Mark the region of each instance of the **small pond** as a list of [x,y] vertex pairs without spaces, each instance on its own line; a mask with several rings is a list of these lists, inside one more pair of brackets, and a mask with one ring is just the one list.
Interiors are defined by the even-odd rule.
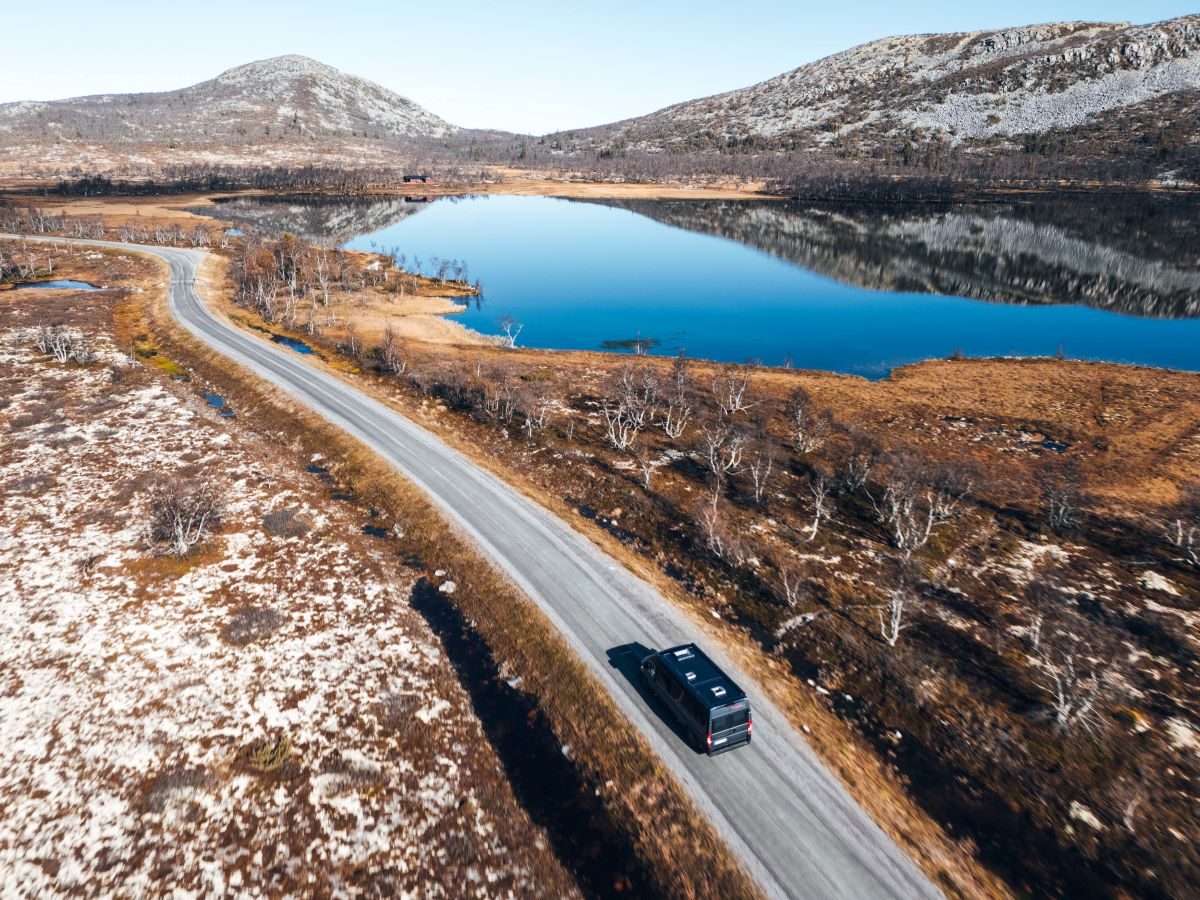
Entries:
[[17,282],[14,287],[18,289],[66,289],[86,291],[98,291],[104,289],[86,282],[68,279],[31,282]]

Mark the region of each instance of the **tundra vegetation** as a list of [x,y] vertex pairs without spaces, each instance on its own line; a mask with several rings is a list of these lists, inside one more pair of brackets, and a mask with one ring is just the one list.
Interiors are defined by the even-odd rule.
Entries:
[[[375,365],[383,381],[409,398],[403,408],[504,469],[621,554],[654,566],[670,592],[727,627],[726,638],[755,649],[770,680],[782,665],[793,691],[846,723],[902,776],[917,802],[1013,884],[1071,890],[1179,893],[1195,874],[1195,824],[1187,794],[1196,776],[1195,662],[1200,570],[1196,562],[1197,376],[1061,361],[947,361],[925,364],[877,385],[841,377],[676,359],[412,346],[400,375]],[[1159,457],[1138,445],[1152,434]]]
[[[1195,375],[1060,360],[946,360],[904,369],[879,384],[831,375],[653,357],[544,352],[496,346],[450,346],[354,333],[348,323],[325,320],[312,337],[333,356],[342,351],[372,386],[469,452],[480,454],[614,550],[656,571],[665,588],[751,654],[763,679],[782,687],[809,739],[832,761],[856,752],[856,765],[834,765],[884,827],[901,836],[916,822],[936,822],[961,842],[952,850],[996,870],[1016,889],[1184,894],[1196,873],[1196,825],[1190,802],[1196,769],[1195,667],[1200,571],[1196,556],[1200,425]],[[272,299],[246,303],[247,314],[286,310],[292,290],[320,307],[319,279],[287,282],[304,245],[248,240],[230,249],[235,274],[253,245],[263,267],[274,267]],[[356,280],[397,285],[406,277],[393,252],[373,267],[364,256],[349,261]],[[880,758],[900,777],[921,815],[897,815],[887,785],[869,773]],[[963,872],[925,857],[926,866],[969,893]]]
[[[684,884],[720,896],[754,896],[753,887],[673,781],[637,740],[612,740],[626,730],[610,701],[525,602],[468,549],[447,537],[443,523],[411,486],[382,496],[384,477],[349,466],[334,476],[328,455],[346,451],[333,434],[314,438],[295,415],[192,349],[162,343],[154,317],[162,272],[140,257],[61,246],[39,247],[48,269],[112,286],[103,292],[17,291],[0,295],[0,430],[0,490],[13,499],[0,516],[0,593],[8,620],[37,622],[0,652],[11,679],[0,693],[0,721],[12,726],[0,762],[0,797],[15,814],[0,822],[8,865],[0,875],[0,891],[67,892],[81,884],[123,894],[133,884],[206,893],[239,884],[272,884],[281,892],[459,895],[469,883],[477,896],[608,894],[677,895]],[[463,618],[464,637],[429,614],[429,596],[453,581],[456,604],[496,599],[521,628],[491,610],[487,646]],[[670,836],[644,822],[638,802],[649,802],[673,823]],[[70,741],[31,762],[24,748],[57,733]],[[53,353],[58,337],[92,349],[84,358]],[[217,389],[237,416],[224,418],[204,402]],[[449,646],[465,639],[476,669],[471,675]],[[78,754],[74,740],[83,739],[100,754]],[[103,697],[96,693],[94,671],[106,671]],[[22,244],[0,241],[6,259]],[[547,695],[551,682],[573,688]]]
[[[16,291],[0,293],[0,594],[4,622],[16,625],[0,647],[0,799],[7,813],[0,820],[0,892],[7,896],[86,893],[219,893],[238,885],[270,885],[277,893],[456,893],[477,877],[489,893],[578,892],[546,832],[518,802],[455,674],[408,596],[422,573],[360,531],[367,512],[354,503],[335,503],[295,450],[207,407],[192,382],[172,380],[153,357],[130,353],[121,331],[136,324],[131,303],[161,276],[144,258],[63,248],[39,248],[39,267],[115,286],[102,292]],[[14,243],[0,242],[5,258],[21,254]]]

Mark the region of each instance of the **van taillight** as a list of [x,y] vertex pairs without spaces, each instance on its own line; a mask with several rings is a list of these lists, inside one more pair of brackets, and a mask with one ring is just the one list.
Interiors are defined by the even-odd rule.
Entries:
[[747,727],[747,735],[751,734],[752,730],[752,724],[753,726],[752,718],[748,718]]
[[710,732],[707,737],[707,746],[711,749],[713,741],[712,733]]

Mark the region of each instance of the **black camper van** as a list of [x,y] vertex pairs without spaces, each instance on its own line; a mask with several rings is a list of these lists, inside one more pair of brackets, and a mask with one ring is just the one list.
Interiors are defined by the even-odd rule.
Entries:
[[697,747],[712,755],[749,743],[751,739],[752,725],[750,702],[742,690],[726,675],[693,643],[653,653],[642,660],[640,670],[643,681],[648,690],[660,698],[687,729]]

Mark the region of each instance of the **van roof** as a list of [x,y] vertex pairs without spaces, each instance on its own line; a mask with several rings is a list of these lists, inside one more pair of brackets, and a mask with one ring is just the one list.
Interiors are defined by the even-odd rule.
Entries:
[[678,676],[681,683],[687,687],[689,693],[707,709],[725,706],[745,699],[746,695],[708,656],[694,644],[686,644],[660,651],[658,655],[665,665]]

